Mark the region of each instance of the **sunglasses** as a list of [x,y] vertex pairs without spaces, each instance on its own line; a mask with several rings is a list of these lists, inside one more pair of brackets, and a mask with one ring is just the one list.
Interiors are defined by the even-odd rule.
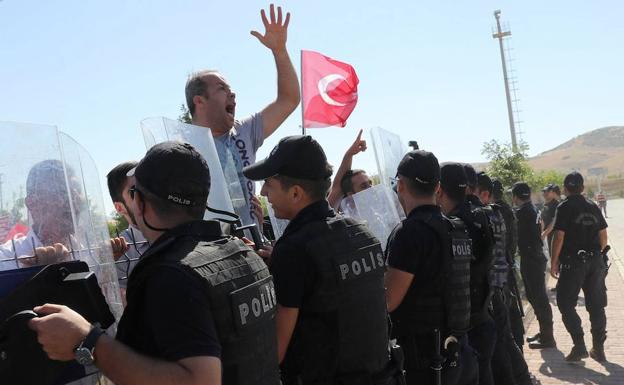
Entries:
[[129,188],[128,192],[131,199],[134,200],[135,193],[138,192],[140,193],[140,189],[139,191],[136,187],[136,185],[134,185]]

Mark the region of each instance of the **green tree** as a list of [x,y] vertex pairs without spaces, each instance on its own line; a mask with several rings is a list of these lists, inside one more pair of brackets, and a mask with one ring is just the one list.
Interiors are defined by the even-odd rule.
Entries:
[[111,238],[117,237],[117,233],[129,227],[129,225],[126,219],[121,215],[115,211],[110,214],[111,219],[107,222],[109,234]]
[[189,111],[184,103],[183,102],[180,106],[180,114],[178,117],[178,121],[190,124],[192,121],[191,116]]
[[495,140],[492,140],[483,144],[482,153],[489,161],[487,171],[490,176],[499,180],[504,186],[508,187],[519,181],[526,181],[532,178],[533,171],[527,160],[526,151],[529,149],[525,142],[520,143],[518,151],[514,152],[509,144],[502,144]]
[[554,170],[536,171],[529,165],[527,155],[529,147],[525,142],[521,142],[517,152],[513,152],[509,144],[502,144],[495,140],[490,141],[483,144],[482,153],[490,161],[486,171],[491,177],[500,180],[503,186],[510,187],[516,182],[523,181],[527,183],[533,191],[540,191],[546,185],[550,183],[555,183],[561,186],[563,182],[564,176],[561,172]]
[[542,188],[548,184],[553,183],[558,185],[562,188],[565,176],[562,172],[555,170],[542,170],[538,171],[534,171],[532,176],[526,181],[531,187],[535,191],[541,191]]

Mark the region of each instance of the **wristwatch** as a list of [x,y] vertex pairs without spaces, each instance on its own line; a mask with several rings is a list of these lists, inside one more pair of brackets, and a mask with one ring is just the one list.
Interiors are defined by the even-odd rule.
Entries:
[[93,355],[95,346],[97,341],[102,334],[105,334],[105,331],[101,329],[99,323],[93,323],[90,331],[85,338],[81,343],[75,350],[75,358],[77,362],[84,366],[94,365],[94,357]]

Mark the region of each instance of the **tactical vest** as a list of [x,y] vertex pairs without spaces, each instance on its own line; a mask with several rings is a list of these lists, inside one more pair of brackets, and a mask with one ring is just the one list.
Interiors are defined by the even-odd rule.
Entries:
[[493,264],[491,245],[487,248],[479,247],[474,240],[474,237],[483,238],[483,232],[491,231],[488,218],[483,207],[477,207],[467,204],[471,207],[464,212],[465,217],[461,218],[464,222],[468,231],[469,236],[473,239],[473,258],[470,268],[471,281],[470,285],[471,297],[471,326],[475,326],[480,324],[489,318],[488,308],[490,303],[490,297],[491,293],[490,289],[489,278],[490,270]]
[[222,378],[223,384],[236,385],[254,385],[258,384],[279,385],[279,371],[277,359],[276,331],[275,326],[276,299],[272,278],[264,262],[252,249],[237,238],[227,237],[213,242],[201,241],[192,236],[181,236],[171,241],[170,246],[162,252],[167,255],[151,255],[146,258],[159,258],[142,267],[140,263],[133,273],[128,291],[129,301],[141,301],[141,298],[133,298],[129,296],[141,296],[145,294],[142,287],[151,270],[165,266],[181,271],[189,276],[200,277],[205,283],[206,292],[209,297],[213,319],[221,347]]
[[296,234],[297,239],[302,239],[301,249],[314,267],[315,280],[313,292],[304,298],[300,308],[297,322],[282,369],[284,383],[319,384],[349,383],[353,381],[368,381],[370,377],[384,369],[388,362],[387,312],[384,283],[385,261],[380,243],[364,225],[350,218],[338,216],[306,224]]
[[431,215],[414,217],[419,221],[434,231],[441,246],[439,256],[429,256],[433,258],[441,258],[441,273],[436,285],[432,285],[423,291],[414,292],[410,289],[404,298],[401,305],[393,315],[393,334],[398,336],[421,335],[431,335],[434,329],[440,329],[444,337],[451,335],[460,337],[468,331],[470,320],[470,263],[472,259],[472,242],[467,233],[464,223],[458,218],[449,218],[443,217],[443,221],[435,220]]
[[499,288],[503,288],[507,281],[509,266],[506,254],[506,225],[500,207],[496,204],[492,204],[483,208],[488,217],[492,231],[494,240],[492,251],[494,263],[490,272],[490,285]]
[[[561,253],[561,258],[562,262],[566,262],[570,257],[572,261],[577,260],[578,251],[581,250],[598,255],[600,251],[600,242],[599,238],[600,226],[600,217],[602,214],[596,204],[586,199],[577,196],[573,196],[564,201],[565,208],[568,212],[572,211],[573,215],[570,216],[570,221],[568,224]],[[572,199],[583,200],[579,202],[571,202]]]

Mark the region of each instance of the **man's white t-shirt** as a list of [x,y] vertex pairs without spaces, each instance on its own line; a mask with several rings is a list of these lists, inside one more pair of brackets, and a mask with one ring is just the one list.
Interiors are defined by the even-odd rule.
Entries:
[[241,218],[242,224],[250,224],[258,220],[261,224],[262,218],[257,219],[250,203],[252,197],[255,193],[255,183],[244,176],[242,172],[243,168],[255,163],[257,151],[264,141],[262,114],[257,113],[245,119],[236,122],[230,132],[214,138],[218,154],[228,186],[228,190],[236,212]]
[[26,256],[34,256],[34,251],[33,247],[35,248],[43,246],[36,234],[31,229],[25,236],[22,234],[17,236],[1,245],[0,246],[0,271],[20,268],[17,257]]

